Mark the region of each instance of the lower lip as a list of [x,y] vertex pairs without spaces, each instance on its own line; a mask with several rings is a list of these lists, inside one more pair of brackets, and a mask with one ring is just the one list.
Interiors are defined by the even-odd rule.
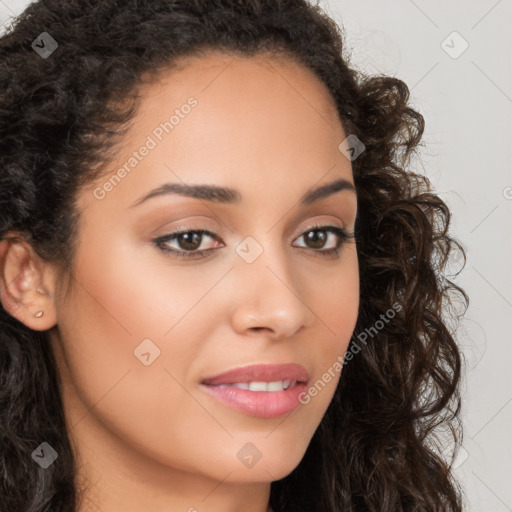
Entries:
[[307,387],[306,383],[296,383],[295,386],[282,391],[252,391],[231,387],[212,386],[201,384],[203,389],[228,406],[248,415],[263,418],[274,418],[288,414],[297,408],[300,404],[299,397],[301,393],[306,391]]

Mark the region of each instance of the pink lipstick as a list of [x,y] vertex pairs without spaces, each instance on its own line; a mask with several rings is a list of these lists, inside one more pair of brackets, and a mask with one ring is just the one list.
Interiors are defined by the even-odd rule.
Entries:
[[248,415],[265,418],[275,418],[289,413],[300,405],[299,395],[306,390],[309,377],[308,371],[302,366],[295,364],[259,364],[241,367],[213,376],[203,379],[201,386],[204,390],[228,406]]

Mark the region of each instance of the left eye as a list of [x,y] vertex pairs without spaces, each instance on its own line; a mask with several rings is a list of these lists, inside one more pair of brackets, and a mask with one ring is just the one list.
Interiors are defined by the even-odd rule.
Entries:
[[[159,249],[166,253],[170,253],[177,257],[192,258],[196,258],[204,256],[208,252],[216,248],[212,247],[205,249],[199,249],[205,236],[220,242],[220,238],[215,234],[209,231],[200,229],[194,230],[186,228],[152,240]],[[297,239],[306,237],[306,243],[311,245],[302,245],[298,247],[309,249],[314,252],[326,255],[338,254],[338,250],[348,239],[353,238],[353,234],[349,234],[341,227],[329,226],[314,226],[309,228],[300,235]],[[178,247],[174,248],[169,247],[171,242],[177,243]],[[325,248],[325,243],[330,240],[332,246]]]
[[[336,237],[343,239],[344,231],[340,228],[332,226],[325,226],[323,227],[311,228],[302,234],[298,239],[305,237],[308,242],[313,244],[313,247],[309,247],[305,246],[306,248],[317,249],[322,249],[326,251],[330,249],[338,248],[341,244],[336,242]],[[331,242],[334,241],[334,246],[329,248],[322,247],[329,238],[330,236]]]

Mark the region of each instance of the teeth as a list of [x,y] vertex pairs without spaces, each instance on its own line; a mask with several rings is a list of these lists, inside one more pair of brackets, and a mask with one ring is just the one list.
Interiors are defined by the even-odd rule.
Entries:
[[287,380],[268,382],[255,381],[243,383],[236,383],[225,386],[230,387],[235,387],[239,389],[254,391],[282,391],[294,386],[296,382],[289,379],[285,379]]
[[249,385],[249,390],[252,391],[268,391],[268,384],[272,384],[274,383],[258,382],[250,382]]

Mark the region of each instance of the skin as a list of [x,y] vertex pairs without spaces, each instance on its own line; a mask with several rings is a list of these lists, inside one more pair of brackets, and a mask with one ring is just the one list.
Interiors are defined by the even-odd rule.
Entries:
[[[54,266],[39,259],[28,243],[1,243],[2,301],[7,311],[34,330],[49,330],[62,382],[65,414],[79,466],[79,486],[85,490],[81,511],[136,512],[151,511],[267,512],[271,481],[285,477],[298,465],[334,394],[340,372],[309,402],[286,417],[268,419],[249,416],[228,407],[199,388],[201,379],[248,363],[299,363],[308,369],[313,384],[345,353],[356,322],[359,302],[359,272],[355,241],[348,241],[339,249],[339,257],[325,256],[303,236],[314,222],[354,230],[357,208],[356,193],[345,190],[303,208],[297,202],[310,189],[342,177],[353,183],[351,163],[337,148],[346,137],[327,89],[310,71],[288,60],[266,57],[242,58],[213,53],[186,59],[180,69],[163,73],[156,82],[145,86],[141,108],[118,156],[104,177],[80,191],[76,201],[81,213],[78,245],[72,278],[67,287]],[[193,95],[199,104],[101,201],[92,194],[145,142],[148,135]],[[158,196],[131,208],[140,197],[166,182],[205,183],[233,187],[243,196],[240,204],[220,204],[177,195]],[[221,241],[204,236],[200,248],[213,250],[200,259],[179,259],[161,251],[151,240],[182,226],[213,231]],[[249,265],[234,249],[249,235],[264,249],[261,255]],[[134,350],[147,337],[160,349],[160,356],[146,367],[134,355]],[[250,441],[261,453],[261,459],[249,469],[236,457],[239,450]],[[339,237],[326,231],[325,248],[333,248]],[[167,245],[177,250],[186,250],[175,240]]]

